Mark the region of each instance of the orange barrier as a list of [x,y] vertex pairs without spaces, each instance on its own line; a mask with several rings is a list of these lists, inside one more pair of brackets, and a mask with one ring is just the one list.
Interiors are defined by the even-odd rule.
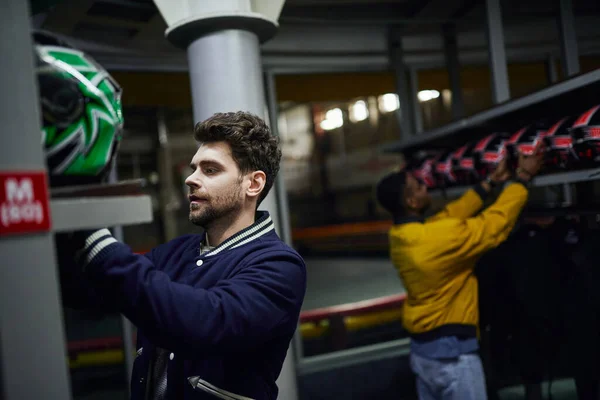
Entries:
[[305,228],[297,228],[292,230],[292,239],[295,240],[311,239],[331,237],[349,236],[359,234],[387,234],[392,225],[392,220],[384,220],[382,221],[372,221],[356,223],[351,223]]
[[69,355],[74,355],[78,353],[85,352],[107,350],[111,350],[123,347],[123,339],[119,336],[114,337],[109,337],[90,339],[83,340],[77,341],[72,341],[68,342],[67,346],[67,350]]
[[307,333],[306,337],[320,337],[327,332],[332,350],[342,350],[348,348],[349,338],[347,333],[351,330],[355,330],[390,322],[401,318],[401,306],[406,298],[406,294],[399,294],[347,304],[323,308],[302,312],[300,316],[301,326],[301,333]]
[[352,303],[335,306],[327,307],[307,311],[300,313],[300,319],[301,323],[310,322],[316,322],[336,316],[349,316],[370,313],[387,310],[393,308],[399,308],[406,299],[406,294],[399,294]]

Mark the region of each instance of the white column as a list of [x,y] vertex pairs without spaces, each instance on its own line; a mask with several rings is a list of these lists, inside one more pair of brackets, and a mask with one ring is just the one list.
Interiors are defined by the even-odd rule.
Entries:
[[[185,0],[154,0],[169,27],[166,33],[169,40],[177,46],[187,50],[192,92],[194,122],[200,122],[217,112],[244,111],[253,113],[263,118],[267,115],[267,109],[260,51],[260,44],[275,35],[278,26],[277,22],[284,0],[211,0],[192,2]],[[290,349],[278,380],[279,398],[287,400],[297,400],[296,378],[293,351]],[[269,212],[281,237],[285,237],[285,231],[282,227],[277,199],[277,188],[274,187],[258,208]]]

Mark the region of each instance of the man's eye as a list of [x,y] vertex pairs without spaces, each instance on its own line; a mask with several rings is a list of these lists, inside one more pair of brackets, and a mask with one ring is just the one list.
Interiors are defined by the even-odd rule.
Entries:
[[205,171],[205,173],[209,174],[213,174],[217,172],[217,169],[213,168],[206,168]]

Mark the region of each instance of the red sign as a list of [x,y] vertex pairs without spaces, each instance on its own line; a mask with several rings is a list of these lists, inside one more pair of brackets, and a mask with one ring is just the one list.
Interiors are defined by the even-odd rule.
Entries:
[[51,226],[46,172],[12,172],[0,172],[0,236],[18,234],[49,231]]

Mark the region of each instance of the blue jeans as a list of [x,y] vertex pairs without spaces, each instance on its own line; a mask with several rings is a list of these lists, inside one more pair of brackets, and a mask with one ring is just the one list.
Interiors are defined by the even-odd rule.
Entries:
[[420,400],[486,400],[487,398],[483,368],[479,356],[475,353],[463,354],[453,359],[430,359],[411,353],[410,360],[411,368],[417,376],[417,389]]

